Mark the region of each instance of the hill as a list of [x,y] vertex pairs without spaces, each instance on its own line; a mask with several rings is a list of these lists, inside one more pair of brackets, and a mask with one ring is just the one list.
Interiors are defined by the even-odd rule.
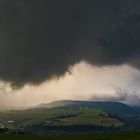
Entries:
[[64,100],[62,101],[57,101],[47,104],[42,104],[34,107],[34,108],[22,110],[13,110],[0,112],[0,124],[4,125],[6,128],[24,131],[25,133],[42,135],[49,134],[60,134],[62,133],[69,134],[86,133],[91,132],[118,131],[127,131],[140,130],[140,111],[138,107],[133,107],[117,102],[104,102],[82,101],[76,101]]
[[129,106],[125,104],[118,102],[102,102],[86,101],[77,101],[67,100],[64,100],[60,101],[56,101],[46,104],[41,104],[35,107],[36,108],[54,108],[68,106],[66,107],[70,106],[69,107],[71,106],[76,107],[80,106],[78,107],[84,107],[84,106],[96,108],[100,108],[100,109],[105,111],[106,112],[121,116],[127,116],[140,115],[140,108],[138,107]]

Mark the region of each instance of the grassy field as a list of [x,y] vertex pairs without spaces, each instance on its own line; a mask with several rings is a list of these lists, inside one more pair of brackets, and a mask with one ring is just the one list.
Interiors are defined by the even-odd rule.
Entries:
[[14,120],[15,124],[26,125],[31,126],[29,125],[44,124],[46,121],[51,120],[52,124],[52,125],[57,126],[76,125],[87,125],[106,126],[111,126],[112,124],[115,126],[119,126],[123,125],[123,123],[117,119],[108,117],[106,116],[106,112],[98,108],[84,107],[81,108],[77,107],[74,108],[70,107],[58,107],[60,108],[56,108],[44,110],[43,109],[39,110],[29,110],[17,111],[13,111],[1,112],[0,115],[0,121],[5,122],[9,120]]
[[59,140],[57,139],[66,140],[140,140],[140,132],[130,132],[128,133],[108,134],[97,134],[87,135],[71,136],[49,136],[44,137],[30,136],[21,136],[5,135],[0,135],[0,140]]

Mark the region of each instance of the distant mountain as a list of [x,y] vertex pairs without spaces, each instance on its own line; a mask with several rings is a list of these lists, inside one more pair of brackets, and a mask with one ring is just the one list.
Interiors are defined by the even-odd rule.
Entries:
[[86,126],[88,125],[106,127],[111,127],[112,125],[116,127],[119,127],[123,125],[124,123],[115,116],[113,116],[100,108],[94,105],[94,102],[82,101],[68,101],[64,100],[62,101],[57,101],[47,104],[42,104],[36,107],[24,110],[13,111],[3,112],[0,113],[0,121],[4,122],[5,124],[10,120],[14,121],[16,124],[17,125],[23,125],[27,127],[29,126],[31,127],[36,125],[41,127],[46,126],[82,126],[80,125]]
[[140,108],[138,107],[129,106],[125,104],[118,102],[108,102],[92,101],[83,101],[67,100],[62,100],[60,101],[56,101],[46,104],[41,104],[35,107],[36,108],[54,108],[70,106],[76,107],[80,106],[78,107],[86,107],[84,106],[88,107],[99,108],[106,112],[111,113],[115,115],[124,116],[140,115]]
[[54,101],[50,103],[44,103],[37,106],[34,108],[48,108],[59,107],[66,106],[73,105],[79,102],[79,101],[63,100],[59,100],[61,101]]
[[28,132],[26,133],[31,132],[34,134],[40,133],[41,134],[50,134],[55,132],[59,134],[59,133],[63,133],[74,134],[77,130],[78,132],[76,133],[87,132],[93,132],[100,131],[98,132],[113,131],[133,131],[140,130],[140,108],[138,107],[129,106],[125,104],[117,102],[111,102],[77,101],[67,100],[63,100],[61,101],[56,101],[46,104],[41,104],[33,108],[22,110],[14,110],[2,112],[0,112],[0,122],[6,127],[10,127],[7,123],[9,120],[14,122],[13,128],[17,128],[17,127],[27,131]]

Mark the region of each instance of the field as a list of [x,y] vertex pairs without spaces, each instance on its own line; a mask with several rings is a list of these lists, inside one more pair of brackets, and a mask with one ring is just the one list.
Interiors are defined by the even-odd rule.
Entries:
[[0,135],[0,140],[59,140],[57,139],[66,140],[139,140],[140,138],[140,132],[132,132],[130,133],[118,133],[114,134],[116,133],[112,134],[97,134],[93,135],[95,134],[89,135],[69,136],[45,136],[47,137],[43,136],[45,137],[31,136],[21,136],[5,135]]
[[140,130],[140,108],[131,107],[124,104],[112,102],[96,102],[74,101],[59,101],[61,102],[57,102],[47,105],[42,105],[38,107],[22,110],[17,110],[1,111],[0,114],[0,126],[4,128],[0,130],[1,133],[10,134],[8,133],[13,134],[14,133],[19,134],[23,133],[25,135],[60,135],[71,134],[69,135],[86,134],[100,132],[121,132],[132,131],[132,132]]
[[113,118],[107,116],[107,113],[102,110],[98,108],[88,107],[58,107],[60,108],[46,109],[41,109],[18,111],[13,111],[1,112],[0,114],[0,118],[1,122],[5,123],[9,120],[13,120],[14,121],[16,125],[28,126],[32,125],[49,124],[51,123],[51,126],[59,126],[78,125],[87,125],[106,126],[111,126],[112,124],[115,126],[121,126],[123,123],[117,119]]

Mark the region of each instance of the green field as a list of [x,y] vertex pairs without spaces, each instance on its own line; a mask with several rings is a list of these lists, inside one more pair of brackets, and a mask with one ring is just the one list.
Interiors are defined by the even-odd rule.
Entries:
[[0,140],[60,140],[58,139],[63,140],[140,140],[140,132],[133,132],[129,133],[120,133],[116,134],[118,133],[114,134],[97,134],[87,135],[71,136],[49,136],[45,137],[29,136],[21,136],[5,135],[0,135]]
[[[130,107],[124,104],[111,102],[84,102],[72,101],[65,105],[58,106],[58,101],[55,107],[55,103],[51,108],[46,108],[47,105],[37,107],[24,110],[20,110],[2,111],[0,113],[0,124],[2,124],[3,125],[5,129],[0,131],[4,131],[6,135],[8,130],[10,134],[13,134],[13,131],[17,133],[17,134],[21,134],[20,132],[24,133],[25,135],[27,134],[40,135],[51,135],[68,134],[72,135],[77,134],[84,134],[99,132],[114,132],[139,131],[140,129],[140,109],[138,108]],[[9,123],[9,121],[11,121],[14,123]],[[59,103],[65,103],[60,101]],[[71,103],[73,104],[68,104]]]
[[102,110],[98,108],[88,107],[58,107],[60,108],[44,109],[34,109],[19,111],[13,111],[1,112],[0,115],[0,120],[4,122],[5,122],[9,120],[13,120],[14,121],[16,125],[22,125],[26,126],[44,124],[47,122],[51,121],[51,125],[58,126],[78,125],[87,125],[106,126],[111,126],[112,124],[115,126],[120,126],[124,123],[115,118],[113,118],[106,116],[108,114]]

